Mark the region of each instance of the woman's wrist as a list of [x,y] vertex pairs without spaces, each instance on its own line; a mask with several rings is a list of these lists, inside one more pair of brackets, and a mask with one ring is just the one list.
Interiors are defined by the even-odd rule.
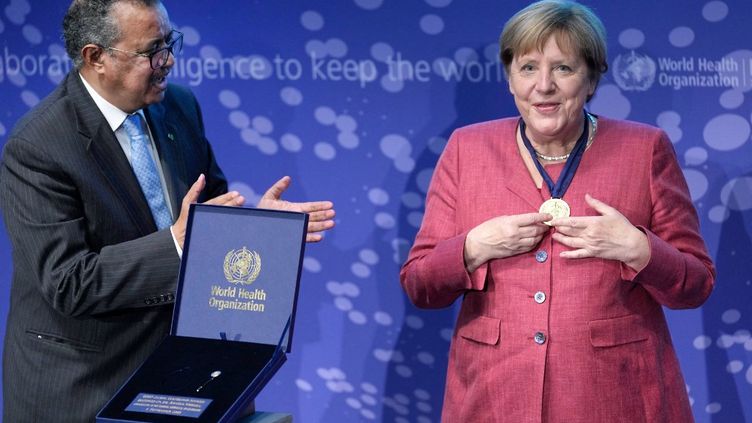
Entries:
[[633,233],[631,240],[628,244],[627,252],[628,256],[624,263],[636,272],[640,272],[642,270],[648,265],[650,258],[650,248],[647,236],[643,231],[635,227]]
[[477,251],[480,249],[478,243],[473,239],[471,230],[467,235],[465,239],[464,245],[463,252],[464,261],[466,270],[470,273],[474,271],[483,264],[484,260],[480,259],[480,253]]

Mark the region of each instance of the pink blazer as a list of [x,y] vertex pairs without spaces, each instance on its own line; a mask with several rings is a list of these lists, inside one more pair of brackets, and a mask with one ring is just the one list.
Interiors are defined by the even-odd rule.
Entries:
[[[600,118],[596,138],[585,154],[565,197],[574,215],[597,215],[585,202],[586,192],[612,206],[647,234],[652,258],[646,268],[637,273],[616,261],[601,259],[561,259],[558,254],[567,247],[553,241],[549,233],[532,252],[491,261],[468,275],[463,262],[463,243],[468,230],[494,216],[535,212],[550,195],[546,187],[538,190],[524,165],[515,142],[516,117],[477,124],[455,130],[436,167],[428,194],[424,221],[401,273],[401,284],[415,306],[426,308],[445,308],[462,295],[462,305],[451,344],[442,419],[446,422],[629,422],[670,422],[685,423],[693,421],[684,383],[661,306],[672,308],[697,308],[708,298],[714,286],[714,269],[700,234],[698,219],[671,143],[663,131],[646,125]],[[555,181],[563,165],[552,165],[549,172]]]

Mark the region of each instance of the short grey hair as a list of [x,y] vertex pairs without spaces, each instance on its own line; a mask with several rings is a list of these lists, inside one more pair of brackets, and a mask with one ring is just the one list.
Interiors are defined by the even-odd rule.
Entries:
[[566,0],[543,0],[531,4],[514,15],[505,25],[500,38],[500,57],[507,75],[509,75],[510,65],[515,56],[528,53],[534,49],[541,50],[550,37],[554,36],[563,50],[571,49],[570,53],[576,54],[586,62],[589,72],[589,79],[596,87],[602,75],[608,70],[607,56],[606,31],[601,21],[592,10],[581,4]]
[[160,4],[160,0],[73,0],[63,20],[63,37],[68,55],[78,70],[83,66],[82,50],[85,45],[92,44],[108,47],[115,43],[120,35],[120,27],[111,13],[114,5],[122,2],[151,7]]

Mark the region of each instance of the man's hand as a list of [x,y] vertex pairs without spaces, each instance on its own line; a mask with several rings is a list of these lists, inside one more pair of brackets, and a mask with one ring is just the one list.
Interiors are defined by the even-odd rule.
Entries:
[[262,197],[257,207],[261,208],[308,213],[309,217],[306,239],[307,242],[319,242],[323,237],[322,232],[335,226],[334,219],[335,213],[332,201],[322,201],[295,203],[280,199],[283,193],[290,185],[292,179],[288,176],[284,176],[270,187]]
[[[172,234],[182,250],[184,242],[190,204],[197,202],[200,194],[206,185],[205,177],[202,173],[188,191],[182,201],[180,214],[178,218],[171,228]],[[206,201],[204,204],[231,206],[240,206],[244,204],[245,200],[237,191],[232,191]]]

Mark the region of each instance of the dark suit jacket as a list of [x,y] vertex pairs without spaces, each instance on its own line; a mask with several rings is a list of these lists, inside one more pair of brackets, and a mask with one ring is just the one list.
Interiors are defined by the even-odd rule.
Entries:
[[[4,149],[0,174],[0,203],[13,249],[13,279],[3,361],[4,422],[91,422],[98,410],[168,333],[179,265],[179,259],[169,229],[158,231],[137,180],[115,136],[74,71],[50,95],[18,122]],[[207,184],[200,202],[226,191],[227,184],[204,134],[201,112],[193,95],[186,89],[170,85],[162,102],[144,109],[158,149],[173,209],[179,213],[181,200],[201,172],[207,175]]]

